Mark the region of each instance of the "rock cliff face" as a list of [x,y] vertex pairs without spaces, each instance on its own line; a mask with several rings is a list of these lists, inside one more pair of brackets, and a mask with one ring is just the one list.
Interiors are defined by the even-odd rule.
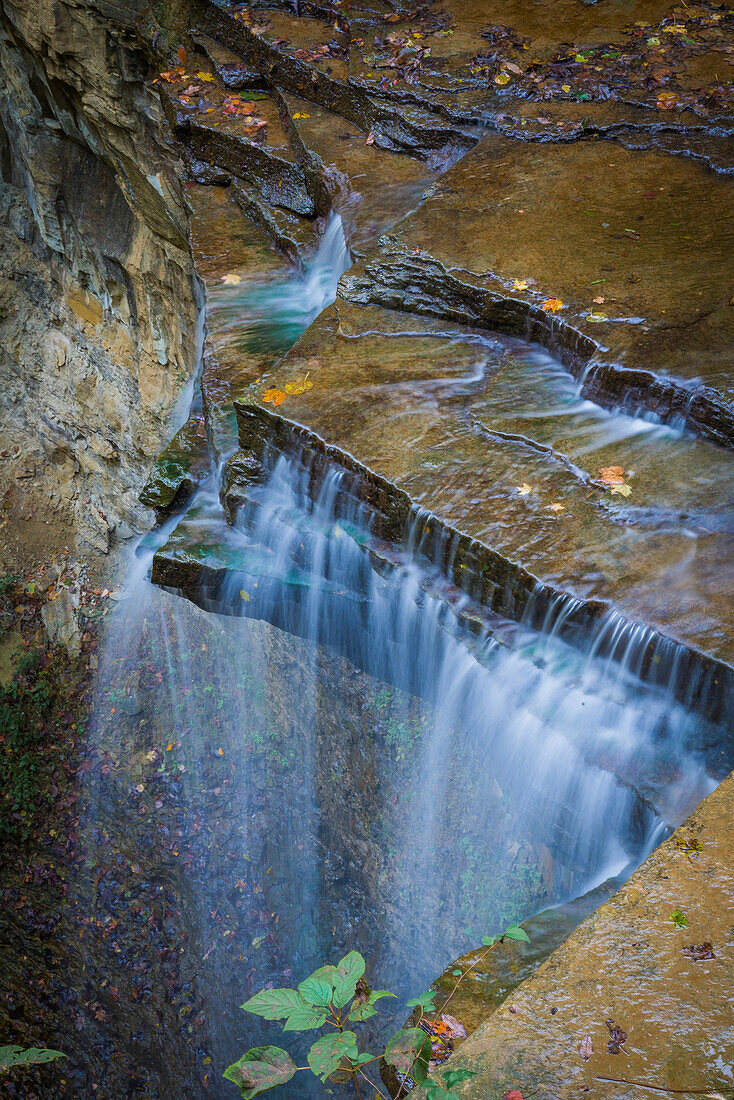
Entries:
[[64,546],[83,559],[97,562],[150,522],[137,498],[152,460],[169,436],[177,402],[182,402],[199,360],[201,293],[190,255],[186,204],[179,184],[176,158],[164,131],[158,99],[146,85],[148,66],[137,32],[135,4],[7,0],[0,14],[0,387],[0,484],[6,521],[0,535],[0,555],[6,568],[31,565],[52,549]]

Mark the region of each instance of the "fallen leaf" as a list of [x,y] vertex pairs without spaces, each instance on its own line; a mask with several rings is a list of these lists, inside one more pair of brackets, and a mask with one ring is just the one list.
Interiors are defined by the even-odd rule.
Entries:
[[605,302],[605,298],[602,296],[598,296],[593,299],[594,304],[602,304]]
[[562,84],[561,87],[562,91],[569,93],[571,92],[571,86],[568,84]]
[[673,923],[679,928],[683,928],[688,927],[689,922],[686,916],[680,909],[676,909],[670,914],[669,921]]
[[457,1038],[467,1038],[467,1033],[466,1028],[455,1018],[448,1014],[441,1014],[441,1019],[446,1026],[450,1029],[452,1037]]
[[556,312],[564,308],[563,302],[559,299],[555,297],[550,297],[544,302],[542,307],[544,311],[552,312]]
[[608,1042],[608,1052],[611,1054],[617,1054],[621,1053],[621,1046],[627,1041],[627,1035],[613,1020],[609,1019],[606,1021],[610,1034],[610,1038]]
[[517,487],[517,491],[520,496],[526,495],[533,491],[533,488],[527,483],[523,483],[521,486]]
[[503,1100],[524,1100],[523,1093],[518,1089],[511,1089],[503,1096]]
[[565,506],[559,503],[553,503],[548,506],[553,511],[560,512],[565,510]]
[[196,78],[203,81],[208,82],[214,82],[215,80],[214,76],[210,73],[202,71],[196,73]]
[[598,468],[598,472],[602,481],[607,485],[623,485],[625,481],[625,472],[623,468],[619,466],[614,465],[608,467]]
[[658,109],[665,110],[673,109],[679,102],[680,98],[677,94],[669,92],[662,92],[657,97],[657,105]]
[[504,72],[500,72],[495,75],[494,79],[494,83],[500,86],[507,85],[510,81],[511,77],[510,77],[509,73]]
[[248,594],[244,589],[240,590],[240,596],[243,601],[247,602],[251,601],[250,600],[249,592]]
[[582,1060],[588,1061],[593,1052],[593,1042],[590,1035],[586,1035],[579,1046],[579,1054]]
[[515,279],[513,285],[513,290],[526,290],[528,287],[527,279],[519,280]]
[[311,117],[310,114],[303,112],[293,113],[293,119],[306,119]]
[[223,756],[224,754],[224,752],[222,748],[219,748],[218,751],[218,755]]
[[320,369],[321,365],[320,361],[316,358],[312,358],[307,361],[308,373],[310,374],[311,371]]
[[375,140],[374,134],[372,130],[370,130],[365,143],[368,145],[373,145]]
[[593,323],[602,323],[608,321],[608,316],[601,312],[591,312],[586,315],[586,321]]
[[523,75],[523,70],[517,65],[513,63],[509,62],[504,62],[504,67],[511,72],[517,75]]
[[621,495],[624,497],[629,497],[631,494],[631,489],[628,485],[625,484],[621,485],[613,485],[610,491],[612,495]]
[[683,949],[683,953],[687,955],[695,961],[704,961],[712,959],[716,957],[710,942],[707,941],[700,944],[691,944]]
[[263,401],[266,403],[272,403],[276,407],[282,404],[285,399],[286,395],[284,392],[276,388],[271,388],[263,392]]
[[308,378],[307,374],[304,379],[300,381],[286,383],[284,388],[286,393],[289,395],[300,395],[313,387],[313,383]]
[[230,273],[224,275],[221,281],[226,285],[238,285],[242,281],[240,276],[236,274]]

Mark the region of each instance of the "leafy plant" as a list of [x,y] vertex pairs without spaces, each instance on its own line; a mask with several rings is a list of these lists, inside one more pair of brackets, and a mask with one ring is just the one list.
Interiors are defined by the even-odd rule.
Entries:
[[31,1047],[26,1049],[15,1045],[0,1046],[0,1071],[29,1065],[49,1062],[61,1058],[67,1057],[64,1053],[53,1049]]
[[276,1046],[263,1046],[250,1049],[224,1072],[224,1077],[240,1088],[242,1100],[250,1100],[290,1080],[299,1070],[309,1070],[325,1084],[329,1079],[353,1083],[357,1096],[362,1097],[361,1082],[385,1100],[385,1095],[365,1073],[366,1067],[382,1058],[396,1070],[402,1082],[412,1081],[412,1087],[427,1083],[427,1100],[461,1100],[453,1087],[475,1075],[468,1069],[444,1070],[441,1081],[428,1078],[433,1049],[431,1036],[422,1023],[424,1015],[443,1013],[462,982],[497,943],[506,939],[527,942],[530,937],[515,923],[502,934],[483,938],[486,949],[470,967],[453,971],[458,980],[440,1008],[435,1008],[436,991],[429,991],[406,1002],[413,1011],[413,1025],[404,1027],[389,1040],[382,1054],[359,1052],[357,1034],[348,1026],[366,1020],[377,1013],[375,1005],[382,998],[395,995],[385,990],[372,990],[364,980],[365,960],[359,952],[351,951],[335,965],[324,965],[293,988],[264,989],[258,992],[240,1007],[269,1021],[281,1021],[284,1031],[318,1030],[325,1026],[332,1029],[315,1041],[307,1055],[308,1066],[297,1066],[286,1050]]

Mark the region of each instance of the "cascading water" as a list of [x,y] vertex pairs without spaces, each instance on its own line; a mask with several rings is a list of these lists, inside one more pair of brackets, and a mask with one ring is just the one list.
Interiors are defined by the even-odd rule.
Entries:
[[[293,984],[317,965],[353,947],[365,953],[373,982],[400,993],[417,994],[453,958],[487,934],[628,870],[715,784],[694,752],[701,724],[664,690],[640,685],[633,668],[572,649],[554,636],[520,628],[473,638],[459,626],[463,597],[422,555],[422,516],[404,552],[382,546],[372,537],[370,510],[344,497],[340,471],[328,470],[317,501],[308,496],[308,470],[298,457],[273,457],[268,481],[251,489],[234,528],[223,529],[216,483],[201,488],[180,525],[204,555],[213,537],[226,538],[228,578],[213,604],[202,591],[194,604],[151,586],[147,577],[153,555],[176,527],[176,519],[144,541],[107,641],[100,677],[95,736],[102,767],[91,791],[90,850],[96,851],[88,901],[106,956],[105,982],[113,981],[137,1018],[154,997],[149,960],[165,993],[154,1028],[138,1027],[133,1063],[146,1096],[200,1095],[231,1096],[220,1074],[246,1047],[280,1032],[243,1015],[237,1006],[263,984]],[[338,219],[332,219],[310,275],[259,291],[266,324],[275,324],[276,303],[291,339],[330,298],[347,256]],[[297,1078],[288,1088],[290,1097],[318,1095]],[[387,1010],[378,1017],[386,1029],[403,1021]]]

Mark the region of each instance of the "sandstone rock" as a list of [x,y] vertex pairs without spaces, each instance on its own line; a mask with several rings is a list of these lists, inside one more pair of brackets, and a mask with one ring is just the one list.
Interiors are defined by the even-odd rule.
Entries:
[[42,617],[49,639],[52,644],[63,646],[72,659],[78,657],[81,649],[81,639],[79,627],[75,613],[72,595],[67,589],[61,588],[55,599],[46,603],[42,609]]

